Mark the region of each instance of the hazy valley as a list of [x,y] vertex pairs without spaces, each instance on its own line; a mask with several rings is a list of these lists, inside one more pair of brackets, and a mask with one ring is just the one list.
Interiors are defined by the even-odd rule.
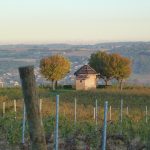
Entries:
[[36,68],[37,81],[39,84],[43,82],[43,78],[42,77],[38,72],[39,72],[39,67],[38,69],[39,63],[41,58],[51,55],[56,54],[61,54],[69,58],[72,63],[71,71],[67,77],[65,79],[65,83],[68,84],[72,82],[73,82],[73,74],[81,65],[86,64],[91,54],[91,53],[95,52],[99,50],[103,51],[107,51],[111,53],[119,53],[131,59],[133,63],[132,68],[133,72],[131,77],[129,78],[129,82],[137,84],[144,84],[149,85],[150,83],[150,42],[119,42],[115,43],[102,43],[91,45],[78,45],[62,44],[58,44],[36,45],[1,45],[0,48],[0,80],[6,83],[6,85],[11,85],[12,81],[12,85],[19,81],[18,70],[17,72],[18,67],[28,65],[34,65]]

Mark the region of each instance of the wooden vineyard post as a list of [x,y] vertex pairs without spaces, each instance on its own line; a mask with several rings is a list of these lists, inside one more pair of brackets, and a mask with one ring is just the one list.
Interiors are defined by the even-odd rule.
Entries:
[[112,109],[110,105],[109,109],[109,113],[110,121],[112,120]]
[[26,113],[25,104],[23,102],[23,114],[22,127],[22,143],[24,146],[25,142],[25,129],[26,117]]
[[147,109],[147,105],[146,107],[145,114],[146,123],[148,122],[147,113],[148,115]]
[[106,150],[106,138],[107,134],[106,136],[107,126],[107,115],[108,107],[108,103],[106,100],[104,108],[104,123],[103,127],[102,140],[102,150]]
[[93,117],[95,121],[96,116],[95,118],[95,106],[93,109],[93,114],[94,112]]
[[121,99],[121,104],[120,108],[121,106],[120,111],[120,121],[122,124],[123,116],[123,99]]
[[6,104],[7,103],[3,102],[3,118],[5,115],[5,110]]
[[74,116],[74,122],[76,126],[77,116],[77,99],[75,97],[75,103]]
[[56,98],[56,121],[55,134],[55,146],[54,144],[55,150],[58,150],[59,145],[58,147],[59,143],[59,132],[58,134],[59,126],[59,95],[57,95]]
[[41,125],[43,123],[42,120],[42,101],[44,100],[40,99],[39,104],[40,113],[41,117]]
[[127,105],[127,108],[126,113],[128,117],[129,114],[129,109]]
[[98,120],[97,107],[97,100],[96,98],[95,105],[95,119],[96,129],[97,131],[97,124]]
[[42,113],[42,101],[44,100],[40,99],[40,107],[39,105],[40,109],[40,113]]
[[100,112],[101,109],[99,104],[98,108],[99,116],[99,118],[101,113]]
[[14,106],[15,118],[16,120],[16,100],[14,100]]
[[39,108],[39,102],[37,94],[36,87],[34,71],[34,67],[32,66],[28,66],[26,67],[20,67],[19,70],[22,86],[24,98],[25,105],[27,117],[29,128],[30,138],[31,142],[32,150],[45,150],[47,149],[46,144],[44,131],[43,124],[41,124],[41,116]]

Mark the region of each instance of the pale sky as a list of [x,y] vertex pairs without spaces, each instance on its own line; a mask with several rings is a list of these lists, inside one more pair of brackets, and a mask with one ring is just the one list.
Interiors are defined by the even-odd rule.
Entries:
[[77,42],[82,43],[87,43],[109,41],[150,41],[150,0],[0,0],[0,44],[21,43],[54,43],[59,42],[68,43],[70,42],[75,43]]

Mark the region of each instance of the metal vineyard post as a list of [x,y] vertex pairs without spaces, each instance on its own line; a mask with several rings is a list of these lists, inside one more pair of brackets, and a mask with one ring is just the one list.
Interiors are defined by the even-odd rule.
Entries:
[[106,134],[107,130],[107,115],[108,107],[108,103],[106,100],[104,107],[104,123],[103,128],[102,141],[102,150],[106,150],[106,138],[107,134],[106,136],[107,132]]
[[58,134],[59,126],[59,95],[57,95],[56,98],[56,121],[55,134],[55,150],[58,150],[59,138],[58,140],[59,137],[58,136],[59,132]]

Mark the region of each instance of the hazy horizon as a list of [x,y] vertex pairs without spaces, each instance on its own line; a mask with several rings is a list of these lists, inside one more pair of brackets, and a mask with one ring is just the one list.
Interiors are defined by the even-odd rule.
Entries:
[[67,42],[36,42],[38,43],[34,42],[29,42],[19,43],[15,42],[11,43],[0,43],[0,46],[9,45],[41,45],[56,44],[61,44],[76,45],[90,45],[101,44],[106,43],[104,44],[111,43],[127,43],[125,42],[129,43],[133,43],[142,42],[147,43],[145,42],[150,42],[150,40],[148,41],[90,41],[84,42],[80,41],[72,42],[74,41],[70,42],[65,41]]
[[15,0],[11,1],[7,0],[1,2],[0,9],[0,16],[1,20],[0,29],[0,44],[43,44],[54,43],[85,44],[89,44],[105,42],[120,42],[125,41],[129,42],[140,41],[150,41],[150,28],[149,30],[150,22],[150,0],[124,0],[120,1],[116,0],[93,0],[75,0],[77,1],[69,0],[57,0],[53,1],[45,0],[27,0],[25,1]]

